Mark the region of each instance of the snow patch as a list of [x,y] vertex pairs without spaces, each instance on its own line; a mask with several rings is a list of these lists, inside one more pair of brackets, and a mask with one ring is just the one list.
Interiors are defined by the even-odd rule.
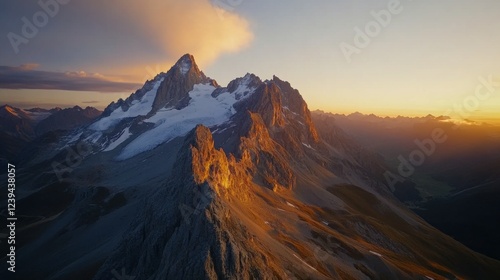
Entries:
[[81,131],[72,136],[71,137],[68,141],[68,143],[73,143],[80,139],[80,138],[83,133],[83,131]]
[[239,83],[237,88],[232,93],[238,101],[244,99],[250,95],[256,88],[255,87],[251,87],[249,86],[252,80],[250,74],[248,74],[243,77]]
[[95,132],[93,133],[83,140],[84,142],[96,144],[100,138],[101,138],[102,134],[101,132]]
[[297,206],[296,206],[292,204],[287,201],[286,204],[289,206],[297,209]]
[[115,110],[108,116],[100,119],[88,127],[92,130],[99,131],[104,131],[108,129],[112,126],[118,123],[123,119],[128,118],[147,115],[151,111],[154,100],[159,87],[164,78],[162,78],[156,81],[152,89],[145,93],[141,100],[135,100],[126,112],[122,108],[118,108]]
[[293,111],[287,106],[282,106],[283,109],[288,111],[292,113],[293,114],[298,116],[299,114]]
[[25,111],[26,114],[28,114],[28,116],[36,122],[39,122],[47,118],[53,114],[50,112],[35,112]]
[[382,254],[375,252],[370,250],[369,252],[374,255],[379,256],[377,257],[382,257]]
[[308,148],[314,150],[316,150],[309,145],[309,144],[302,142],[302,146],[303,145]]
[[327,226],[329,225],[329,223],[325,221],[323,221],[321,222]]
[[184,75],[188,72],[191,67],[191,63],[189,61],[185,60],[183,60],[180,64],[180,72]]
[[129,132],[129,127],[128,127],[124,129],[121,134],[118,138],[110,144],[108,146],[104,151],[110,151],[114,149],[127,140],[127,139],[133,134]]
[[315,271],[317,271],[316,269],[304,261],[299,257],[295,254],[292,255],[301,261],[301,262],[311,269]]
[[189,94],[191,99],[189,105],[179,110],[174,108],[161,109],[154,115],[143,121],[155,124],[154,128],[144,133],[135,139],[124,148],[118,159],[123,160],[152,149],[163,143],[168,142],[177,137],[186,135],[190,131],[197,125],[200,124],[210,127],[227,122],[236,112],[233,106],[237,101],[235,94],[224,92],[215,98],[210,94],[216,89],[211,85],[201,84],[197,84]]

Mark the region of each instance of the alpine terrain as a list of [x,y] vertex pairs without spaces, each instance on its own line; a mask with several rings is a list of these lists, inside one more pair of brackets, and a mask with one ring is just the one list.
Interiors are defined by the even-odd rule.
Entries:
[[[383,175],[387,168],[382,157],[363,148],[326,116],[318,114],[313,118],[298,90],[276,76],[264,81],[251,73],[237,78],[224,87],[205,75],[197,66],[192,55],[186,54],[168,72],[159,74],[126,99],[112,103],[93,122],[36,140],[29,148],[10,161],[17,166],[16,210],[18,218],[16,248],[16,276],[20,279],[332,279],[500,279],[500,262],[475,252],[434,228],[407,208],[392,193]],[[1,280],[11,275],[3,268]],[[2,252],[7,250],[7,242],[1,242]],[[43,133],[46,128],[40,124],[37,129]],[[24,136],[34,132],[20,130]]]
[[49,110],[40,108],[34,108],[25,110],[8,105],[0,106],[0,161],[14,158],[26,148],[26,146],[34,142],[41,142],[35,138],[42,137],[47,137],[49,132],[53,133],[57,131],[73,129],[90,123],[96,119],[102,112],[92,107],[80,108],[78,105],[71,108],[62,109],[58,107]]

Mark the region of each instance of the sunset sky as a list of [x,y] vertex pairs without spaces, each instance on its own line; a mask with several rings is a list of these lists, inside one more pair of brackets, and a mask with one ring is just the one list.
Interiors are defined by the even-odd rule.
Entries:
[[[449,115],[453,118],[463,118],[500,123],[500,1],[496,0],[354,0],[350,1],[258,0],[147,0],[143,1],[119,0],[58,0],[67,4],[48,5],[49,14],[35,1],[1,1],[0,6],[0,103],[26,108],[80,105],[102,108],[118,98],[125,98],[158,72],[167,70],[184,52],[193,54],[204,73],[224,85],[250,71],[264,80],[276,75],[299,90],[311,108],[341,113],[361,112],[382,115]],[[360,44],[357,28],[372,35]],[[24,27],[26,21],[39,24],[36,31]],[[358,50],[345,56],[347,45]],[[386,21],[376,24],[376,13]],[[57,0],[41,0],[51,4]],[[490,86],[482,86],[487,80]]]

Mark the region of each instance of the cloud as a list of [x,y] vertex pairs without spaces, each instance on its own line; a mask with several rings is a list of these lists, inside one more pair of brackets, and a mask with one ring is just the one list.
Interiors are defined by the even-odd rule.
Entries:
[[[202,67],[211,63],[224,53],[232,53],[237,52],[248,46],[254,38],[251,30],[249,21],[230,10],[224,10],[208,0],[160,0],[134,1],[112,0],[104,1],[92,0],[86,13],[92,14],[92,18],[99,17],[98,21],[107,22],[112,22],[107,32],[111,34],[110,38],[114,38],[121,43],[115,45],[117,50],[137,44],[138,40],[143,45],[143,49],[138,49],[137,53],[143,51],[147,48],[163,50],[165,55],[162,61],[155,61],[163,64],[168,57],[169,63],[174,62],[185,53],[190,53],[194,55],[197,61]],[[126,34],[127,38],[121,38]],[[233,10],[236,8],[228,6]]]
[[[29,60],[39,62],[45,69],[38,68],[37,64],[25,64],[22,68],[26,70],[81,69],[88,73],[71,72],[67,75],[79,76],[98,71],[108,77],[120,78],[124,81],[144,82],[144,77],[154,77],[157,73],[151,74],[149,69],[154,69],[157,64],[163,66],[159,72],[168,70],[173,63],[185,53],[189,53],[195,56],[197,62],[202,69],[208,66],[223,54],[238,52],[250,45],[253,39],[251,24],[247,19],[239,15],[237,11],[243,11],[242,1],[216,0],[148,0],[144,1],[124,0],[88,0],[84,1],[71,1],[66,5],[61,5],[59,13],[50,20],[49,24],[40,29],[39,33],[26,44],[21,44],[19,55],[14,55],[9,40],[0,40],[0,60],[5,65],[20,65]],[[5,34],[11,32],[22,34],[22,24],[21,17],[31,15],[40,8],[35,2],[30,4],[25,1],[13,1],[8,5],[4,5],[5,17],[0,18],[0,33]]]
[[[148,0],[144,1],[124,0],[89,0],[87,1],[71,1],[66,5],[60,7],[60,12],[27,43],[20,46],[20,53],[14,56],[8,40],[0,40],[0,55],[0,60],[4,66],[0,66],[0,99],[28,107],[47,102],[62,107],[77,103],[103,107],[118,98],[126,98],[128,93],[140,88],[145,80],[150,79],[160,72],[167,71],[185,52],[195,56],[197,62],[202,69],[224,54],[237,52],[250,45],[253,38],[250,22],[236,13],[241,7],[228,6],[226,11],[211,4],[219,0]],[[21,17],[32,15],[39,8],[36,1],[30,4],[23,1],[15,1],[5,7],[5,17],[1,17],[0,33],[6,34],[9,32],[22,33]],[[10,89],[33,89],[17,96]],[[234,3],[239,1],[220,0],[224,3]],[[50,93],[41,90],[57,90]],[[77,91],[70,94],[66,91]]]
[[[157,10],[152,7],[147,9],[148,13],[152,10],[156,11],[149,21],[146,22],[148,30],[154,30],[154,34],[163,34],[161,42],[167,51],[176,57],[185,53],[189,53],[193,54],[201,65],[209,64],[222,54],[227,53],[236,52],[244,48],[249,45],[253,38],[249,22],[235,13],[223,10],[219,7],[213,6],[209,1],[203,0],[196,1],[158,0],[153,4],[161,6]],[[173,28],[165,28],[165,26],[171,27]]]
[[66,76],[75,77],[88,77],[87,73],[84,71],[68,71],[64,73]]
[[41,65],[34,63],[29,63],[27,64],[22,64],[22,65],[18,67],[23,70],[33,70],[39,67]]
[[112,92],[132,91],[136,89],[140,88],[141,84],[117,81],[110,80],[100,74],[88,73],[82,71],[76,72],[65,72],[67,73],[45,71],[33,70],[35,64],[30,64],[31,66],[22,65],[18,67],[0,66],[0,88],[11,89],[45,89],[60,90],[83,91]]

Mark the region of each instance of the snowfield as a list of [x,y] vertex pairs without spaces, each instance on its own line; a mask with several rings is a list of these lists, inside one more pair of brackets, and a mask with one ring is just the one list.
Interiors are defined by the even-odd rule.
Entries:
[[126,118],[141,116],[145,116],[151,111],[152,107],[154,101],[159,87],[164,78],[162,78],[154,83],[153,88],[144,95],[141,100],[135,100],[127,111],[123,111],[123,108],[118,108],[111,113],[110,116],[105,117],[92,124],[89,128],[96,131],[104,131],[108,129],[112,126],[118,123],[122,120]]
[[[211,85],[201,84],[197,84],[189,94],[191,99],[189,105],[179,110],[172,108],[166,108],[159,110],[155,115],[143,121],[155,124],[154,128],[142,134],[127,145],[117,159],[122,160],[130,158],[138,154],[154,148],[177,137],[185,135],[197,125],[202,124],[209,127],[227,122],[236,112],[233,105],[240,100],[249,96],[250,89],[245,86],[240,86],[233,94],[226,91],[214,98],[211,94],[216,88]],[[243,96],[243,93],[248,93]]]
[[[153,128],[144,132],[136,138],[131,140],[119,153],[116,159],[123,160],[130,158],[138,154],[152,149],[179,136],[184,136],[198,124],[211,127],[225,123],[236,113],[233,105],[237,102],[247,98],[255,91],[256,87],[250,86],[253,77],[248,73],[238,82],[238,86],[232,93],[226,89],[216,97],[211,96],[216,87],[208,84],[196,84],[188,94],[190,98],[189,105],[181,109],[165,108],[159,110],[143,122],[153,124]],[[88,127],[91,133],[86,134],[86,140],[95,144],[99,143],[105,152],[114,150],[129,139],[134,137],[127,127],[119,136],[112,136],[114,140],[101,142],[108,131],[125,119],[148,115],[151,111],[159,88],[164,79],[162,76],[155,81],[151,89],[144,94],[140,100],[134,100],[126,112],[120,107],[114,110],[111,114],[96,121]],[[188,62],[183,62],[180,66],[183,74],[191,67]]]
[[126,140],[133,134],[129,132],[129,128],[127,126],[127,128],[123,130],[120,136],[114,141],[110,144],[109,144],[107,148],[102,151],[109,151],[113,150],[117,147],[122,143],[126,141]]

